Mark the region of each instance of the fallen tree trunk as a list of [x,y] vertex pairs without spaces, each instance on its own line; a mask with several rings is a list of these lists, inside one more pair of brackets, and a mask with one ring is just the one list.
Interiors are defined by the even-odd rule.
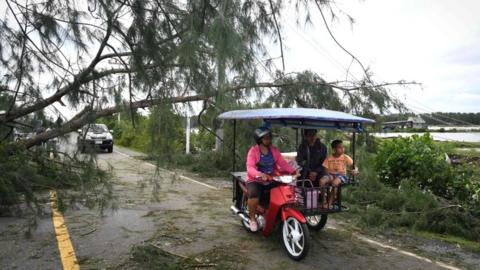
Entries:
[[[166,99],[146,99],[126,104],[124,106],[114,106],[96,111],[88,107],[87,107],[67,122],[60,127],[43,132],[23,142],[26,148],[29,148],[40,143],[76,130],[84,126],[85,124],[93,122],[98,118],[108,116],[121,111],[123,107],[132,110],[150,107],[163,103]],[[252,85],[242,85],[232,86],[226,89],[227,92],[232,92],[256,88],[277,88],[286,87],[299,84],[295,82],[263,82]],[[184,103],[205,100],[212,97],[215,94],[207,95],[196,94],[198,95],[173,97],[169,99],[169,102],[174,103]],[[339,86],[336,82],[312,82],[311,85],[326,85],[346,92],[359,90],[362,87],[357,87],[347,88]],[[400,85],[411,84],[417,84],[414,82],[399,82],[397,83],[386,83],[373,86],[374,87],[382,87],[387,85],[402,84]]]
[[[81,128],[86,124],[95,120],[101,117],[109,116],[122,110],[122,106],[115,106],[96,111],[90,109],[92,108],[87,107],[67,122],[60,127],[43,132],[23,142],[26,148],[28,148],[53,138],[58,137]],[[129,109],[138,109],[145,108],[160,104],[166,100],[164,99],[153,99],[149,100],[145,100],[137,101],[127,105]],[[208,98],[207,96],[197,95],[191,95],[193,96],[177,97],[171,99],[171,103],[183,103],[204,100]]]

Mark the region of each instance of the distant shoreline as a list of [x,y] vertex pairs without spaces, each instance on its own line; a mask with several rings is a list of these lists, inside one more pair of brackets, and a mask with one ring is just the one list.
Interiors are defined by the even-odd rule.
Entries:
[[[435,141],[444,141],[461,142],[480,143],[480,132],[428,132],[430,134]],[[423,135],[427,132],[413,132],[381,132],[371,133],[374,137],[382,139],[402,137],[407,137],[415,135]]]
[[480,132],[480,126],[429,126],[428,128],[424,129],[407,128],[403,129],[397,129],[386,131],[384,132],[387,133],[410,133],[427,132],[448,133],[469,132]]

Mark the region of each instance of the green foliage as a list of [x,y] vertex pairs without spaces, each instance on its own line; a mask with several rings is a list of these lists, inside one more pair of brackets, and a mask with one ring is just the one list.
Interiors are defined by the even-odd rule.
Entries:
[[[315,73],[307,70],[302,72],[286,74],[278,73],[276,83],[283,85],[274,94],[268,97],[268,101],[279,107],[291,107],[295,105],[302,107],[322,108],[343,111],[351,111],[364,116],[373,118],[376,110],[382,112],[391,108],[403,109],[401,102],[389,94],[386,88],[379,86],[372,86],[369,80],[360,81],[353,88],[358,91],[350,91],[347,89],[353,89],[351,85],[347,87],[335,86],[325,81],[322,77]],[[344,91],[338,91],[339,89]]]
[[126,113],[122,113],[122,117],[120,123],[115,116],[100,118],[97,122],[106,124],[109,128],[113,130],[114,143],[120,145],[134,149],[148,154],[153,157],[158,158],[161,163],[172,161],[172,157],[179,152],[185,151],[185,132],[183,128],[183,120],[179,115],[175,113],[171,104],[163,104],[153,107],[149,116],[134,115],[133,126],[131,117]]
[[[381,181],[382,174],[378,169],[379,157],[366,151],[366,147],[361,147],[358,152],[358,162],[360,170],[360,185],[343,190],[343,198],[350,206],[358,225],[367,228],[407,228],[422,231],[454,235],[476,241],[480,240],[480,219],[478,213],[479,205],[463,200],[465,206],[461,207],[455,204],[461,197],[464,191],[460,188],[452,188],[452,182],[448,182],[450,189],[455,191],[453,200],[449,201],[419,187],[419,181],[413,178],[402,178],[395,186],[387,181]],[[379,147],[384,150],[384,143]],[[386,142],[390,145],[394,142]]]
[[381,181],[393,187],[400,187],[402,182],[417,186],[421,189],[450,200],[454,199],[475,211],[480,211],[480,177],[477,169],[470,166],[463,166],[453,167],[445,161],[445,156],[446,150],[442,145],[435,143],[428,133],[422,136],[415,136],[384,141],[380,146],[375,162],[375,167],[378,172]]
[[29,207],[38,205],[38,192],[43,191],[56,190],[59,205],[66,205],[73,202],[79,201],[88,207],[100,206],[101,209],[107,205],[112,197],[111,190],[111,186],[108,180],[109,174],[105,171],[101,170],[96,166],[93,158],[79,159],[65,156],[58,153],[53,155],[42,145],[29,150],[20,148],[13,144],[2,143],[0,146],[0,170],[2,173],[0,176],[0,206],[9,208],[13,206],[20,207],[20,203],[25,203]]
[[113,130],[114,142],[117,144],[132,148],[141,151],[146,151],[149,137],[147,132],[148,120],[143,117],[137,117],[135,129],[130,123],[126,121],[122,121],[118,124],[113,125]]
[[282,88],[276,95],[273,95],[268,99],[276,105],[282,107],[291,107],[296,104],[302,107],[309,107],[313,106],[319,108],[325,108],[335,110],[345,110],[345,106],[339,93],[334,90],[327,82],[318,75],[310,71],[304,71],[306,72],[296,74],[293,76],[286,76],[282,78],[282,83],[284,83],[288,86]]
[[185,265],[182,260],[182,258],[171,254],[151,245],[145,246],[136,246],[132,248],[132,260],[147,269],[157,269],[174,270],[178,270],[185,269]]
[[[180,168],[185,169],[192,172],[197,173],[204,177],[227,177],[232,170],[232,157],[231,153],[222,152],[218,153],[212,150],[208,150],[192,154],[179,154],[175,155],[173,159],[167,166],[175,168]],[[239,168],[243,165],[239,164]]]
[[195,153],[207,151],[214,149],[215,145],[215,136],[206,130],[202,128],[201,128],[197,131],[192,132],[191,136],[191,140],[192,152]]
[[151,114],[148,118],[148,132],[150,140],[147,145],[148,149],[147,153],[157,158],[161,162],[172,162],[174,154],[184,151],[185,147],[185,132],[183,128],[182,118],[177,114],[175,114],[171,105],[164,104],[154,107]]
[[428,189],[440,196],[451,197],[452,193],[448,188],[448,182],[455,176],[449,164],[445,160],[445,153],[442,148],[436,144],[428,133],[422,136],[415,135],[411,137],[397,138],[383,142],[379,147],[378,154],[375,163],[375,167],[378,172],[381,181],[395,187],[399,187],[402,180],[406,180],[411,181],[423,189]]

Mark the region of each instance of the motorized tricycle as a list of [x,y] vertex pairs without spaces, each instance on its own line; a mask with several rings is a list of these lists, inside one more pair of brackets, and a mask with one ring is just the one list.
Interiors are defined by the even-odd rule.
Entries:
[[[259,229],[264,236],[269,236],[279,224],[281,228],[280,238],[289,257],[295,260],[300,260],[306,256],[310,247],[310,230],[321,230],[325,225],[329,214],[336,213],[349,210],[341,202],[341,190],[343,185],[338,188],[334,195],[330,186],[321,187],[314,186],[309,179],[297,179],[291,175],[280,175],[271,177],[271,187],[265,194],[261,195],[256,217]],[[352,156],[355,166],[355,151],[356,133],[363,132],[364,124],[374,123],[374,120],[364,118],[341,112],[320,109],[300,108],[269,108],[265,109],[237,110],[223,113],[217,117],[223,120],[233,120],[233,170],[232,174],[233,184],[233,204],[230,208],[232,212],[240,217],[243,226],[250,232],[249,216],[247,204],[248,194],[246,184],[247,172],[237,172],[235,161],[237,155],[235,150],[236,132],[236,120],[262,120],[269,125],[292,128],[296,129],[296,143],[298,147],[298,132],[304,129],[331,129],[352,132]],[[332,207],[324,207],[323,202],[330,196],[334,196],[335,200]],[[352,176],[349,180],[349,184],[356,184],[359,180]]]

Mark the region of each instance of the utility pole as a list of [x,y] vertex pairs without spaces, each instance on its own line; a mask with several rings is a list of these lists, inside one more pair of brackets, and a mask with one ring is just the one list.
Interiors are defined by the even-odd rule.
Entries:
[[190,135],[191,131],[190,124],[190,117],[187,111],[186,118],[186,154],[190,154]]

